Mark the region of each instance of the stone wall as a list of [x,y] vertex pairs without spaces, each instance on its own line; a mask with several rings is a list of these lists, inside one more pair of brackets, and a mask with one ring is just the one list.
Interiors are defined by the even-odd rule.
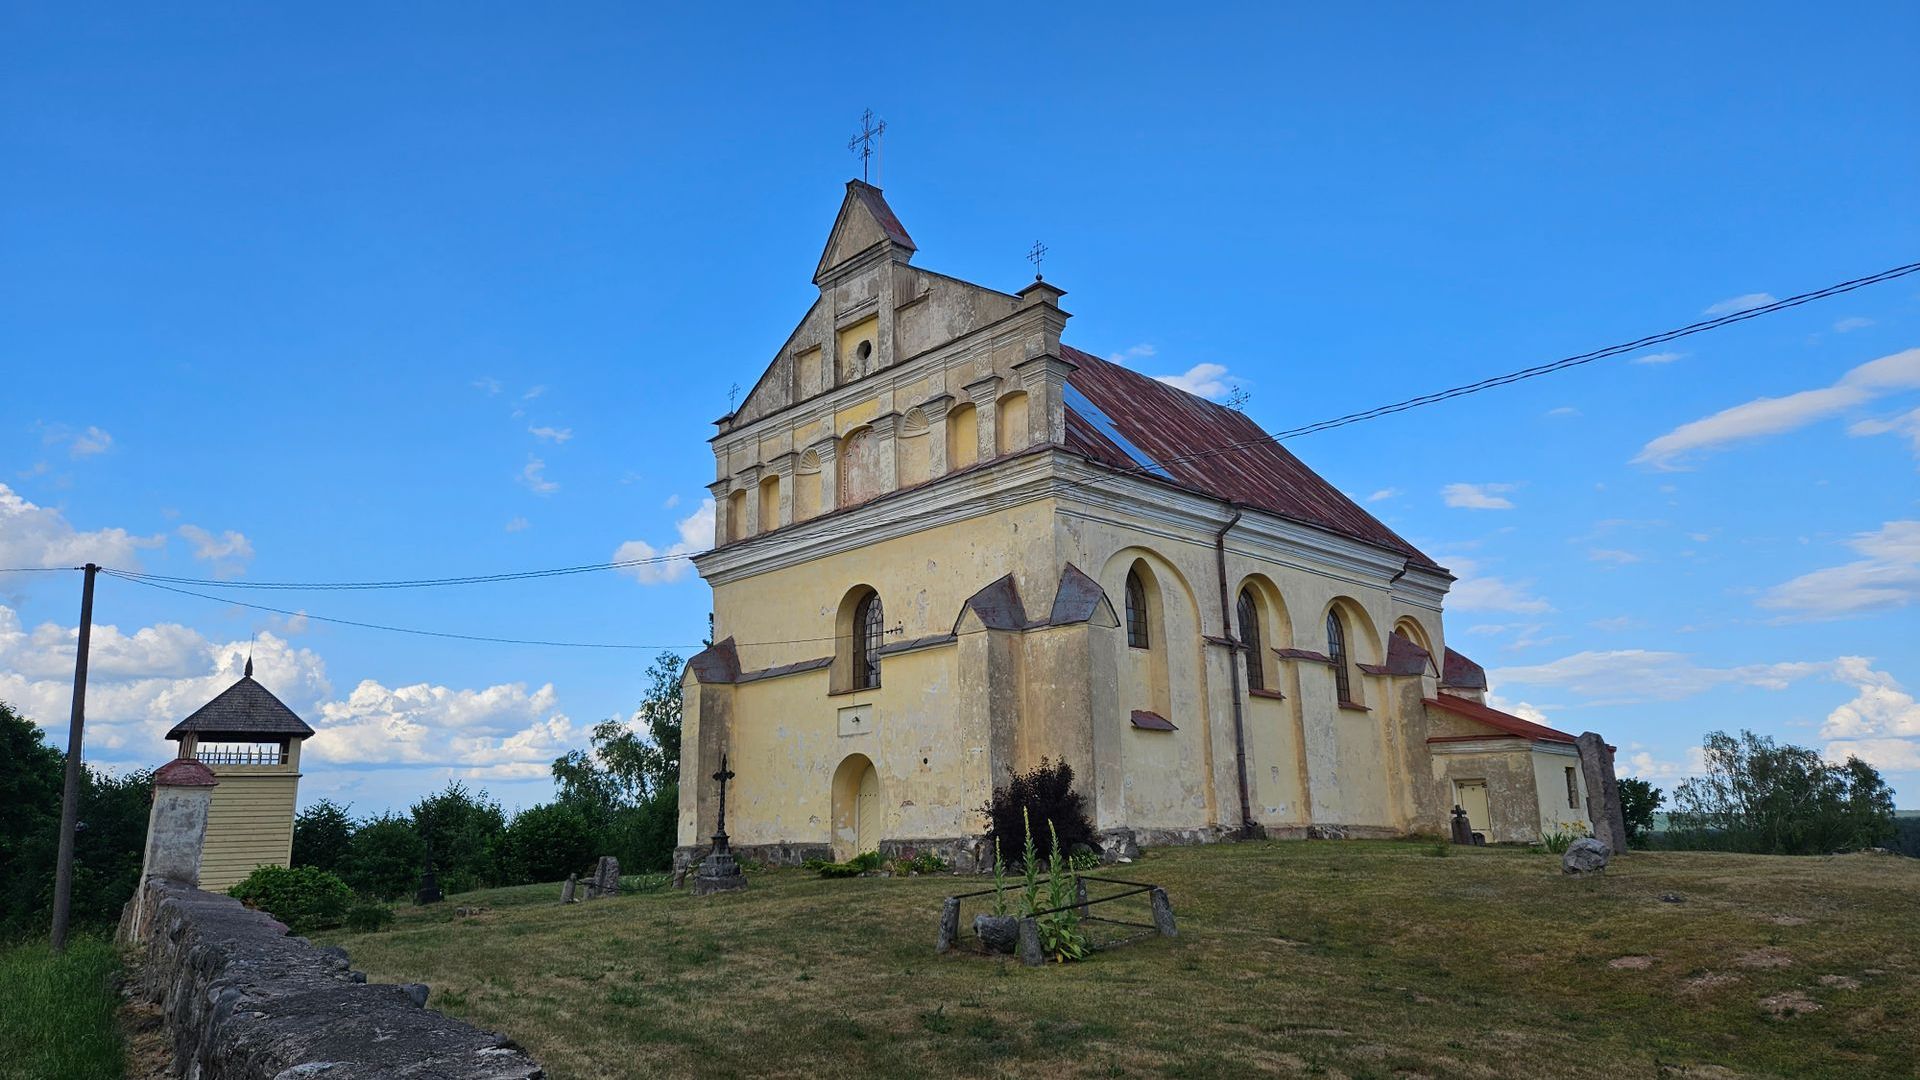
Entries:
[[532,1058],[511,1041],[423,1008],[424,988],[366,984],[362,974],[350,970],[345,950],[319,947],[289,934],[282,924],[229,898],[158,879],[148,881],[122,917],[121,940],[134,953],[133,993],[160,1006],[174,1049],[176,1074],[188,1080],[270,1080],[297,1077],[355,1080],[404,1076],[416,1080],[535,1080],[545,1075]]

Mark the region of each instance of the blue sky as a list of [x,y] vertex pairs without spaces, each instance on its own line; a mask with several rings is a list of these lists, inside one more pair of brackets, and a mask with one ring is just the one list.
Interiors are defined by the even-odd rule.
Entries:
[[[1047,277],[1069,290],[1070,342],[1155,374],[1244,387],[1267,428],[1292,426],[1623,340],[1920,258],[1919,9],[1746,4],[1612,9],[1214,9],[1169,22],[1152,6],[1110,5],[980,20],[869,7],[738,10],[721,21],[626,6],[147,10],[11,5],[0,11],[0,365],[0,566],[106,564],[237,580],[393,578],[535,568],[698,544],[711,429],[734,383],[749,387],[811,301],[813,265],[854,161],[845,144],[867,106],[888,121],[880,183],[921,247],[917,264],[1006,289],[1028,280],[1027,247],[1044,239]],[[1707,729],[1748,727],[1801,743],[1866,752],[1915,806],[1920,801],[1920,276],[1532,383],[1295,442],[1297,453],[1459,574],[1449,640],[1491,669],[1501,702],[1619,743],[1624,767],[1672,784]],[[327,626],[102,580],[89,757],[116,766],[163,761],[161,731],[235,676],[251,635],[264,680],[331,735],[302,788],[374,811],[461,776],[520,806],[546,797],[545,763],[635,703],[651,653],[462,644]],[[686,645],[702,638],[708,591],[688,572],[643,580],[612,574],[427,592],[265,595],[321,615],[510,637]],[[64,728],[78,575],[0,577],[0,692],[49,728]]]

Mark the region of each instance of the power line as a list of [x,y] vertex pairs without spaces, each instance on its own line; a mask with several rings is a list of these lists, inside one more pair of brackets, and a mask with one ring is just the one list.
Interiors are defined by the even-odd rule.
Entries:
[[[1487,391],[1734,324],[1920,272],[1919,261],[1778,300],[1754,308],[1696,322],[1629,341],[1318,422],[1156,460],[1152,466],[1119,467],[1101,463],[1105,474],[1067,483],[1068,487],[1090,486],[1129,476],[1152,475],[1154,469],[1239,451],[1254,446],[1285,441]],[[207,579],[115,570],[114,575],[144,583],[168,583],[206,588],[323,591],[410,589],[536,579],[660,565],[693,557],[689,554],[672,554],[546,569],[453,577],[339,582],[271,582]],[[886,525],[906,518],[880,518],[869,525]]]

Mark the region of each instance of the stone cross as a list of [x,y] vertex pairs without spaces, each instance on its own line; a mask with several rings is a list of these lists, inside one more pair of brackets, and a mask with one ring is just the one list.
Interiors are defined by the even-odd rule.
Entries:
[[737,775],[728,768],[728,754],[723,751],[720,769],[711,776],[719,785],[719,804],[716,833],[712,838],[715,852],[724,852],[728,850],[728,838],[725,828],[726,784]]

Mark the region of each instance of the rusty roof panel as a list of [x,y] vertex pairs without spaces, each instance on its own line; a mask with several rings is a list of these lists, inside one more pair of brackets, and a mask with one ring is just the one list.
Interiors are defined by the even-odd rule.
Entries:
[[1096,408],[1098,416],[1079,416],[1068,403],[1067,448],[1092,460],[1117,469],[1157,473],[1199,493],[1301,521],[1398,553],[1424,568],[1438,570],[1440,566],[1307,467],[1243,413],[1193,395],[1080,350],[1062,346],[1062,357],[1078,366],[1067,381]]

